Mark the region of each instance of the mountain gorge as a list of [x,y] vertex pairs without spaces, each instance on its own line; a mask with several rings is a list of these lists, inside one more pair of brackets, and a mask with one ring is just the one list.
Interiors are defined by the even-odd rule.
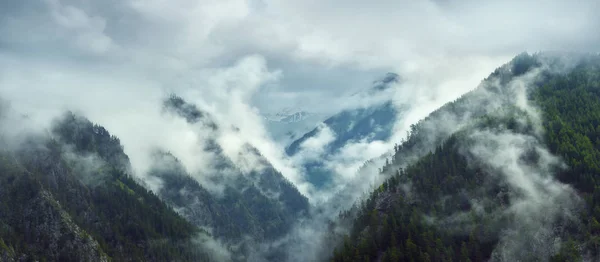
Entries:
[[332,181],[332,173],[336,171],[327,166],[328,159],[333,157],[345,147],[353,143],[371,143],[375,141],[386,141],[390,139],[394,130],[394,126],[402,108],[394,103],[393,98],[396,91],[396,85],[400,84],[400,75],[389,73],[379,81],[375,81],[369,89],[353,94],[352,98],[359,101],[369,101],[364,105],[360,105],[356,108],[346,109],[328,118],[315,128],[290,144],[286,149],[286,153],[291,157],[298,155],[307,148],[311,150],[310,146],[316,142],[319,150],[319,156],[301,161],[309,182],[319,188],[331,186]]
[[600,35],[599,0],[559,1],[453,0],[398,1],[294,0],[0,0],[0,262],[98,261],[105,262],[162,261],[271,262],[429,261],[478,262],[577,262],[600,261]]
[[[279,260],[283,255],[278,250],[257,254],[256,248],[259,244],[279,238],[286,234],[298,219],[306,215],[309,207],[307,199],[260,155],[257,149],[249,145],[244,145],[254,169],[244,171],[223,154],[222,149],[216,140],[209,140],[204,149],[213,153],[214,173],[191,175],[171,152],[158,149],[151,153],[154,161],[145,177],[131,176],[132,168],[119,140],[102,127],[94,124],[85,118],[69,112],[55,121],[49,135],[38,135],[30,137],[4,137],[7,146],[3,154],[3,199],[12,199],[3,203],[2,221],[3,231],[1,237],[4,249],[1,255],[7,260],[95,261],[128,260],[161,261],[175,259],[189,261],[223,260],[246,261],[251,253],[260,259]],[[201,111],[177,96],[172,96],[163,103],[165,113],[173,114],[205,130],[215,131],[221,128],[211,118],[210,114]],[[202,186],[195,177],[200,175],[210,182],[211,188],[219,187],[218,193]]]
[[[48,128],[41,131],[25,124],[28,120],[15,114],[9,106],[0,106],[0,257],[1,261],[583,261],[592,261],[600,257],[600,185],[597,178],[600,166],[600,56],[590,54],[522,53],[490,74],[478,87],[436,110],[410,127],[408,136],[400,141],[393,141],[396,121],[416,105],[400,105],[392,99],[403,82],[401,76],[390,73],[363,92],[355,95],[357,100],[372,99],[358,107],[344,110],[326,119],[315,128],[281,150],[315,191],[331,193],[324,201],[302,194],[298,185],[289,180],[270,158],[248,139],[232,142],[223,134],[239,136],[248,131],[222,121],[198,104],[174,94],[161,100],[161,117],[182,121],[198,139],[190,147],[199,152],[191,158],[175,148],[157,147],[148,152],[134,152],[148,155],[151,161],[144,171],[133,168],[126,146],[106,129],[78,113],[68,112],[57,117]],[[364,163],[353,180],[327,191],[336,182],[328,162],[352,143],[396,143],[386,154]],[[369,193],[354,185],[371,183],[374,175],[380,180]],[[318,156],[307,157],[317,148]]]
[[[262,156],[258,150],[249,144],[245,144],[241,162],[252,162],[252,170],[241,168],[225,155],[219,143],[213,140],[208,142],[205,149],[212,153],[211,162],[213,173],[193,174],[203,177],[204,181],[210,181],[211,187],[220,187],[218,195],[209,191],[190,175],[176,157],[169,153],[159,151],[154,154],[154,165],[148,175],[163,182],[157,194],[184,217],[198,227],[209,228],[218,237],[231,244],[239,244],[250,240],[256,244],[282,237],[288,232],[297,220],[307,214],[309,207],[308,200]],[[186,102],[180,97],[172,96],[164,102],[165,110],[172,112],[185,119],[191,124],[199,124],[213,132],[221,127],[210,120],[210,115],[202,112],[194,105]],[[251,249],[241,253],[250,253]]]

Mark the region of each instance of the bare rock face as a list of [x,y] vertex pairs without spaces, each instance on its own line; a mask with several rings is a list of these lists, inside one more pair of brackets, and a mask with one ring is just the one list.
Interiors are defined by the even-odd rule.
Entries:
[[14,184],[20,186],[0,193],[2,197],[10,196],[11,201],[8,205],[8,211],[1,216],[0,220],[7,231],[11,231],[21,237],[20,241],[28,243],[27,250],[19,250],[25,254],[17,254],[12,246],[8,246],[4,241],[0,242],[0,261],[40,260],[59,261],[108,261],[108,257],[102,250],[98,242],[73,222],[70,216],[55,199],[50,192],[43,189],[39,183],[27,174],[15,178]]
[[52,260],[63,261],[69,260],[86,261],[108,261],[107,257],[101,249],[97,241],[95,240],[72,221],[71,217],[63,210],[58,202],[54,199],[50,193],[46,191],[42,191],[37,198],[32,201],[31,209],[27,209],[24,213],[24,221],[37,221],[37,224],[27,224],[28,233],[40,240],[45,240],[47,247],[46,251],[50,253]]

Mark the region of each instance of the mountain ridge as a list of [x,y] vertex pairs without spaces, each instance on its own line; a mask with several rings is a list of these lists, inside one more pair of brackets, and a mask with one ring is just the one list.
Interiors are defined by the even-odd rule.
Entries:
[[[491,74],[479,88],[442,107],[412,127],[409,137],[394,148],[395,156],[381,171],[391,176],[357,207],[344,213],[340,218],[353,221],[354,226],[333,255],[333,261],[408,261],[415,258],[424,261],[513,261],[517,259],[540,259],[544,261],[575,261],[596,257],[598,250],[590,243],[597,235],[588,228],[598,220],[587,218],[596,202],[584,196],[595,189],[585,189],[592,181],[583,184],[578,180],[589,176],[577,166],[595,166],[590,158],[585,165],[575,159],[583,159],[582,155],[560,153],[567,148],[578,148],[585,153],[590,142],[580,143],[566,136],[556,137],[566,125],[560,121],[561,115],[572,114],[574,108],[551,109],[579,96],[571,92],[594,92],[600,82],[600,61],[596,55],[569,65],[570,61],[540,53],[530,55],[523,53]],[[590,113],[597,109],[598,102],[589,101],[584,118],[597,123],[598,117]],[[524,97],[544,110],[541,119],[520,97]],[[439,128],[443,120],[453,121],[451,129]],[[563,156],[570,167],[565,167],[552,153]],[[563,239],[563,246],[549,245],[557,239]],[[516,208],[521,203],[531,209],[524,211]],[[581,137],[581,133],[571,131],[573,137]],[[556,173],[554,180],[547,173]],[[577,192],[570,189],[564,184],[573,186]],[[545,200],[535,200],[538,194]],[[547,132],[539,132],[542,125]],[[586,133],[591,139],[597,135]],[[527,182],[537,186],[527,187]],[[596,155],[593,150],[586,154]]]
[[[286,154],[292,158],[301,151],[304,143],[319,136],[324,130],[330,132],[334,137],[323,146],[324,153],[321,156],[324,161],[330,156],[335,154],[345,146],[352,143],[363,142],[386,141],[391,138],[393,128],[397,119],[406,108],[401,107],[395,104],[391,97],[387,96],[366,107],[360,107],[353,109],[345,109],[325,119],[321,124],[292,142],[285,149]],[[309,160],[302,164],[307,175],[306,179],[318,188],[327,187],[332,182],[331,178],[333,170],[329,170],[326,166],[323,160],[315,161]],[[401,83],[400,75],[393,73],[388,73],[380,80],[374,81],[369,89],[359,91],[351,96],[365,96],[369,97],[386,95],[389,92],[395,92],[394,87]]]
[[[21,135],[11,146],[0,149],[0,259],[8,261],[38,260],[89,261],[229,261],[294,261],[311,255],[288,253],[313,251],[318,259],[337,261],[512,261],[518,260],[567,261],[592,260],[600,256],[600,191],[600,132],[600,55],[577,57],[522,53],[490,74],[477,88],[446,104],[410,127],[409,135],[393,147],[393,154],[378,171],[377,175],[387,178],[363,199],[334,219],[328,218],[337,198],[347,198],[354,195],[342,190],[322,206],[313,206],[251,143],[241,143],[236,160],[226,153],[217,132],[240,129],[219,125],[212,115],[175,94],[168,97],[162,103],[164,116],[183,119],[198,132],[207,132],[198,149],[210,152],[209,169],[190,170],[167,148],[158,148],[150,153],[152,161],[148,174],[133,174],[130,161],[119,139],[104,128],[70,111],[55,120],[48,131]],[[371,123],[392,123],[399,115],[394,104],[386,102],[372,107],[346,111],[331,117],[288,150],[292,158],[300,152],[304,143],[327,129],[336,135],[325,146],[325,158],[355,140],[388,140],[390,127],[379,128]],[[358,172],[369,172],[378,161],[367,161]],[[316,240],[319,246],[304,250],[301,241]],[[398,75],[390,75],[388,83],[402,84]],[[161,181],[153,193],[147,185],[152,181]],[[1,133],[3,145],[11,138]]]

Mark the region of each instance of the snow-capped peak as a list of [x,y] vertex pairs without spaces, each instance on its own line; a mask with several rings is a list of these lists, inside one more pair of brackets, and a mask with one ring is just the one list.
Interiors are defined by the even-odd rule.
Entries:
[[268,121],[274,122],[278,122],[293,123],[302,121],[309,117],[313,115],[313,113],[305,112],[307,111],[299,110],[297,111],[292,108],[284,108],[284,109],[276,113],[264,114],[264,118]]

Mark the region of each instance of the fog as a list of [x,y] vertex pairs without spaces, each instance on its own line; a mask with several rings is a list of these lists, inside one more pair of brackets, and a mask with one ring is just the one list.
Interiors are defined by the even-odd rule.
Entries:
[[[483,4],[477,1],[431,0],[417,2],[384,0],[375,2],[329,0],[325,1],[251,0],[128,0],[124,1],[60,0],[21,1],[9,0],[0,2],[0,89],[0,97],[7,101],[16,116],[27,116],[27,127],[12,126],[5,131],[17,133],[24,129],[43,131],[49,129],[52,119],[67,110],[75,110],[120,138],[136,176],[143,180],[153,162],[150,152],[158,148],[170,151],[179,158],[188,171],[196,174],[210,167],[211,154],[203,149],[207,139],[214,139],[223,149],[225,155],[245,171],[260,169],[260,165],[248,158],[245,145],[252,145],[315,205],[323,204],[323,223],[345,208],[382,180],[377,171],[396,143],[405,138],[411,126],[437,108],[473,89],[494,69],[522,51],[557,50],[598,51],[600,19],[595,12],[600,6],[599,1],[589,0],[573,3],[561,1],[493,1]],[[398,73],[402,79],[385,98],[404,111],[395,122],[392,137],[386,141],[356,141],[346,145],[325,164],[333,171],[336,186],[325,191],[318,190],[306,181],[301,164],[307,159],[318,159],[323,149],[337,135],[326,128],[316,137],[302,145],[302,154],[292,158],[286,157],[283,145],[273,141],[261,115],[290,107],[327,115],[346,109],[365,107],[379,102],[382,97],[351,96],[368,88],[388,72]],[[211,115],[220,129],[214,132],[164,112],[161,102],[173,92]],[[454,131],[461,126],[450,121],[435,124],[430,127]],[[376,160],[370,168],[357,172],[366,160]],[[297,228],[300,236],[319,231],[311,229]],[[148,186],[157,189],[160,182],[147,179]],[[503,138],[494,133],[490,140]]]

